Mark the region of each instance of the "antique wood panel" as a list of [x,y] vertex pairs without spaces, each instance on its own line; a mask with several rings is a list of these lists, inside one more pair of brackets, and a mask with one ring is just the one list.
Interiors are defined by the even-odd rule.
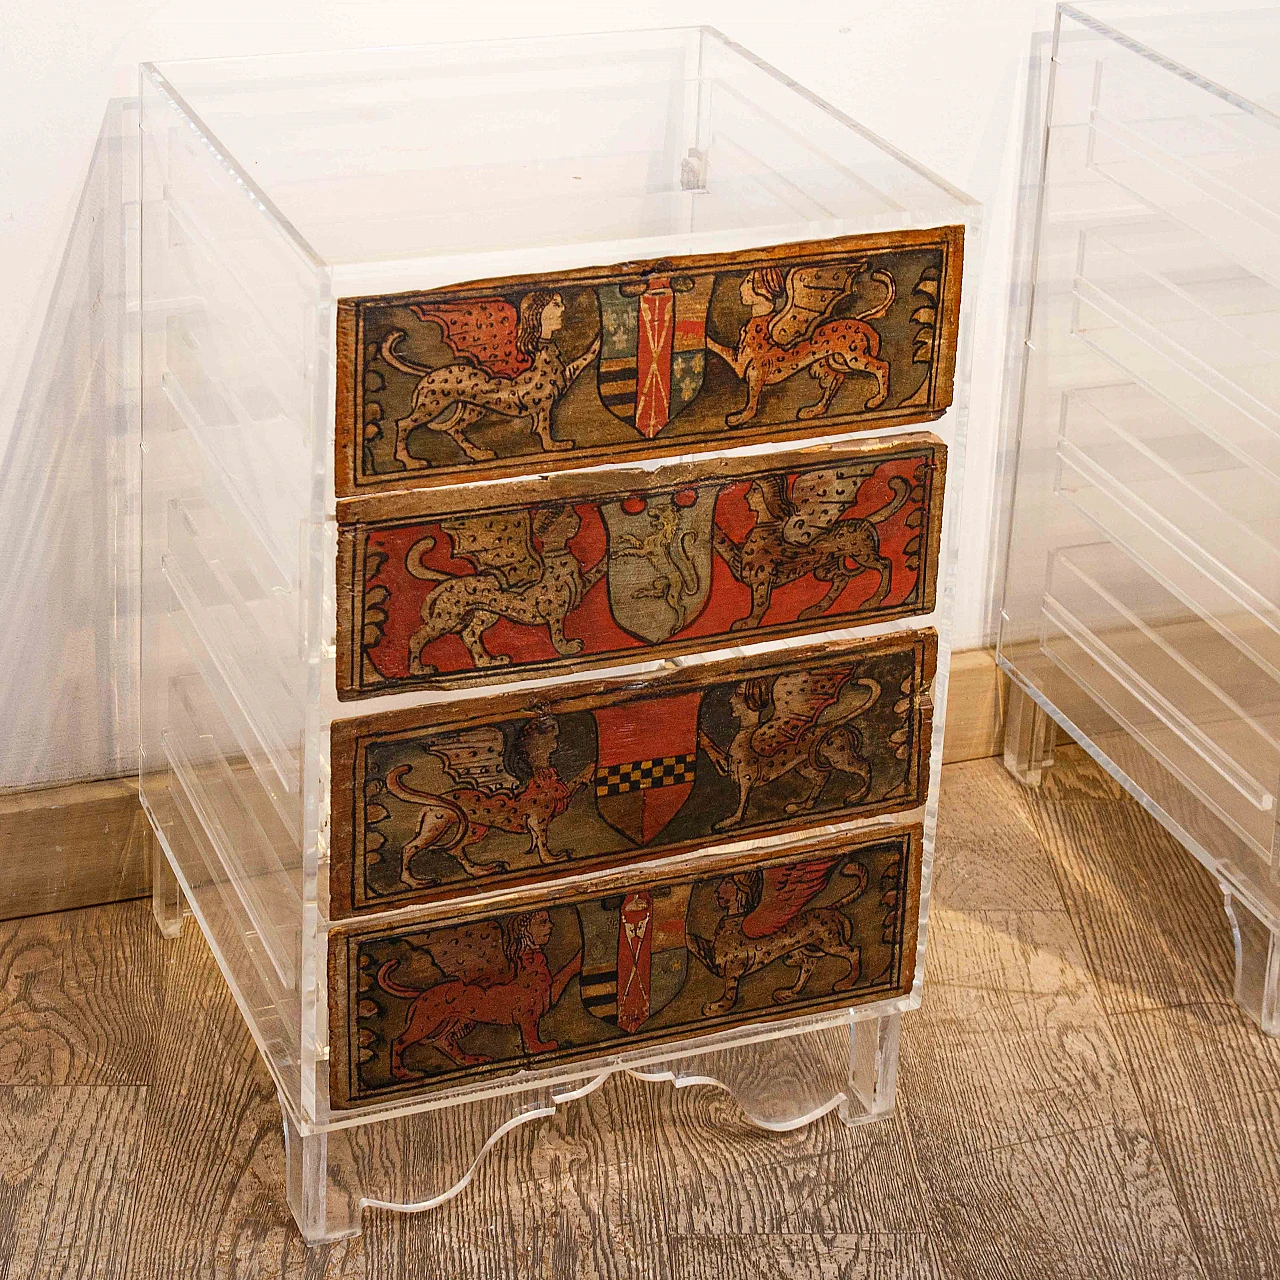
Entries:
[[357,1106],[523,1070],[546,1068],[735,1027],[842,1008],[909,992],[914,978],[922,827],[911,826],[851,834],[785,852],[753,850],[700,859],[695,869],[633,871],[573,892],[544,888],[499,915],[489,908],[330,934],[331,1099],[335,1108]]
[[951,226],[481,281],[423,292],[339,300],[337,329],[336,492],[341,497],[508,476],[932,420],[945,410],[952,398],[964,228]]
[[[123,847],[108,854],[107,863],[114,869],[111,877],[90,876],[89,895],[76,880],[83,863],[102,856],[96,846],[90,858],[88,837],[80,821],[98,807],[97,784],[70,784],[65,790],[69,797],[63,807],[46,810],[47,820],[66,820],[75,831],[72,841],[60,838],[41,863],[37,878],[51,890],[36,908],[37,895],[27,897],[16,891],[7,894],[9,916],[32,916],[44,911],[64,911],[102,901],[128,900],[148,894],[150,873],[145,840],[139,838],[148,828],[134,788],[129,798],[122,783],[111,781],[102,785],[111,805],[129,817]],[[943,765],[999,754],[1003,743],[1004,686],[1007,680],[995,665],[992,650],[971,650],[952,654],[949,676],[948,713],[943,752]],[[34,820],[35,814],[25,812],[39,792],[19,792],[7,797],[11,815],[19,810]],[[108,823],[108,843],[119,829],[112,818]],[[0,842],[4,842],[4,807],[0,805]],[[1069,741],[1059,729],[1059,743]],[[0,885],[0,898],[5,898],[5,887]]]
[[928,782],[936,634],[921,630],[688,666],[644,680],[603,686],[597,681],[470,699],[333,722],[330,914],[335,919],[528,883],[739,840],[908,810],[923,803]]
[[942,514],[946,448],[931,435],[915,434],[763,456],[709,458],[651,470],[601,471],[511,484],[503,501],[485,486],[379,500],[389,511],[376,521],[340,527],[338,552],[337,689],[342,700],[411,689],[470,686],[713,649],[727,644],[820,632],[928,612],[933,608]]

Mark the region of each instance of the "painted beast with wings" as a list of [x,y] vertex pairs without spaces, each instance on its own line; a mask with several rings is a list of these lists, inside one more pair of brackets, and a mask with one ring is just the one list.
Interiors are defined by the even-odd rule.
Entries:
[[[723,996],[704,1005],[703,1014],[708,1017],[730,1012],[736,1003],[742,979],[779,959],[800,971],[793,986],[774,990],[774,1003],[786,1003],[801,996],[817,961],[833,956],[848,963],[848,973],[833,984],[833,993],[852,990],[860,975],[860,949],[854,942],[853,923],[837,908],[861,896],[869,876],[862,864],[847,860],[837,873],[841,858],[836,857],[736,874],[721,880],[715,898],[726,913],[710,940],[689,931],[687,938],[691,952],[724,983]],[[810,909],[809,904],[833,882],[834,874],[854,880],[849,890],[827,906]]]
[[581,519],[571,505],[551,505],[529,510],[445,520],[440,526],[451,540],[451,556],[469,560],[477,571],[461,575],[431,569],[422,558],[437,548],[437,538],[431,534],[415,543],[406,554],[405,568],[412,577],[440,584],[428,593],[420,609],[422,624],[409,640],[408,669],[413,677],[433,673],[436,668],[421,661],[424,647],[445,634],[458,634],[477,668],[511,663],[510,655],[489,653],[483,634],[501,618],[533,628],[544,624],[557,655],[574,656],[584,648],[582,639],[565,637],[564,619],[581,603],[584,595],[607,571],[606,557],[584,573],[569,544],[581,528]]
[[853,780],[855,790],[848,800],[860,800],[871,787],[871,766],[862,753],[862,736],[852,721],[875,704],[881,695],[881,684],[870,678],[854,679],[850,670],[800,671],[745,681],[736,686],[729,702],[739,726],[726,753],[703,731],[698,741],[719,773],[736,783],[740,797],[736,813],[714,824],[717,832],[733,829],[744,821],[753,790],[793,773],[806,785],[801,795],[784,807],[789,816],[813,811],[827,782],[838,771]]
[[510,869],[506,863],[494,860],[479,865],[470,858],[467,850],[494,830],[529,837],[529,849],[544,866],[569,855],[552,853],[548,843],[549,824],[568,809],[576,792],[594,775],[594,762],[578,775],[564,781],[550,760],[559,743],[559,724],[549,715],[530,720],[520,733],[519,748],[533,775],[523,783],[505,768],[505,737],[497,726],[479,726],[442,737],[427,748],[452,779],[462,784],[444,795],[415,789],[404,780],[414,766],[401,763],[389,771],[384,784],[388,793],[420,808],[416,834],[402,847],[400,880],[411,889],[433,883],[414,874],[410,864],[417,854],[429,850],[452,855],[470,876],[479,877]]
[[890,365],[880,357],[881,337],[867,321],[885,316],[897,295],[893,276],[882,270],[871,271],[870,278],[885,291],[881,301],[851,315],[836,315],[841,303],[856,293],[856,278],[868,269],[866,261],[849,265],[796,267],[785,272],[776,266],[751,270],[742,280],[739,297],[752,313],[741,330],[735,348],[729,348],[707,336],[706,347],[726,361],[748,389],[745,407],[726,416],[726,426],[739,426],[757,416],[762,391],[807,368],[822,390],[820,399],[797,410],[797,420],[807,420],[825,415],[849,373],[865,373],[875,378],[876,390],[863,406],[864,412],[879,408],[888,397]]
[[380,357],[393,369],[418,379],[410,413],[397,421],[395,456],[409,471],[430,465],[407,451],[409,436],[420,425],[448,435],[471,461],[493,460],[495,453],[469,439],[465,430],[490,413],[512,418],[527,418],[544,451],[572,450],[573,442],[554,439],[551,432],[553,407],[600,350],[599,335],[584,353],[566,364],[552,336],[563,327],[565,307],[560,293],[538,288],[522,297],[518,310],[502,297],[412,305],[412,309],[420,320],[438,323],[444,342],[460,361],[434,370],[402,356],[398,348],[407,335],[401,329],[389,333],[379,346]]
[[763,622],[775,589],[810,575],[830,586],[821,600],[799,612],[799,621],[827,614],[853,577],[874,570],[880,580],[875,592],[860,608],[871,611],[881,605],[891,589],[893,562],[881,554],[877,526],[895,515],[909,499],[923,497],[923,489],[896,475],[886,482],[894,496],[878,510],[863,517],[845,517],[856,503],[862,483],[874,475],[879,463],[867,462],[796,474],[789,491],[786,474],[772,474],[753,480],[745,499],[757,521],[739,544],[717,525],[713,531],[714,547],[738,580],[752,592],[751,613],[731,623],[732,631],[758,628]]

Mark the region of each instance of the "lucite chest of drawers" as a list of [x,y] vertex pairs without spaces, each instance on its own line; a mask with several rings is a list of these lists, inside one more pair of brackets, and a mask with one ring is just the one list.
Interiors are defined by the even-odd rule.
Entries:
[[1204,6],[1118,3],[1061,4],[1045,75],[1047,117],[1029,123],[1020,336],[1026,336],[1010,371],[1016,463],[998,659],[1015,680],[1005,759],[1022,779],[1036,783],[1052,747],[1048,716],[1055,717],[1210,870],[1224,890],[1236,943],[1236,998],[1267,1031],[1280,1032],[1280,841],[1280,529],[1280,149],[1275,67],[1280,51],[1280,14],[1273,5],[1241,4],[1221,12]]
[[358,1232],[362,1204],[423,1208],[457,1192],[492,1141],[624,1069],[644,1078],[720,1082],[758,1124],[785,1129],[837,1108],[852,1123],[891,1109],[899,1014],[919,998],[948,648],[956,471],[963,415],[962,267],[977,225],[972,204],[712,31],[688,31],[146,67],[143,74],[144,463],[143,794],[166,857],[157,877],[158,914],[173,929],[185,898],[209,941],[278,1087],[285,1121],[290,1202],[309,1241]]

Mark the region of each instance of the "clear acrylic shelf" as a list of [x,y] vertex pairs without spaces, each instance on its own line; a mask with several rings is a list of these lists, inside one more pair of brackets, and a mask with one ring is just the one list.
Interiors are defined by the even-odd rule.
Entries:
[[1047,715],[1061,723],[1222,882],[1237,947],[1237,998],[1269,1032],[1276,1031],[1273,941],[1280,919],[1280,339],[1280,102],[1273,70],[1280,55],[1280,9],[1256,3],[1211,15],[1189,4],[1091,0],[1058,5],[1051,61],[1037,69],[1047,85],[1043,120],[1032,113],[1025,149],[1019,344],[1011,356],[1009,414],[1012,502],[1004,569],[998,660],[1015,681],[1005,762],[1033,785],[1053,757]]

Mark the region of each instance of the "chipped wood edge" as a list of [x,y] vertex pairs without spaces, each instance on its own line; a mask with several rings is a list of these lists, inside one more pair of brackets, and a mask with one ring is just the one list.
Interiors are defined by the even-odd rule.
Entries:
[[363,412],[357,410],[357,378],[363,376],[363,356],[359,343],[357,307],[352,300],[340,299],[337,305],[336,340],[336,400],[337,428],[335,434],[335,487],[338,494],[358,492],[356,479],[363,447],[364,434]]
[[957,225],[943,229],[943,281],[938,302],[938,321],[935,337],[934,363],[931,372],[934,378],[933,401],[944,410],[953,403],[964,258],[964,226]]
[[[638,650],[616,650],[493,667],[373,680],[367,678],[363,641],[365,600],[364,547],[375,529],[558,502],[602,502],[635,492],[635,470],[621,470],[529,479],[504,488],[496,497],[489,485],[418,495],[409,514],[403,513],[397,494],[377,499],[382,518],[339,527],[336,691],[340,702],[354,701],[391,693],[480,688],[562,674],[579,674],[633,660],[643,661],[716,651],[733,645],[735,632],[661,642]],[[677,464],[642,474],[645,494],[707,482],[728,483],[760,476],[846,464],[867,456],[882,464],[919,454],[927,469],[927,529],[920,530],[922,540],[915,603],[883,606],[868,612],[763,625],[751,633],[752,643],[856,628],[934,612],[949,451],[943,441],[929,433],[911,433],[887,439],[860,440],[768,455],[735,456]]]
[[[339,588],[336,598],[336,623],[337,647],[335,671],[336,692],[340,700],[358,696],[362,684],[361,670],[364,654],[363,643],[364,558],[363,553],[364,540],[351,528],[339,526],[336,561],[336,578]],[[361,606],[357,612],[357,597]]]
[[630,460],[608,467],[565,473],[528,473],[508,481],[370,495],[336,501],[336,520],[340,527],[356,529],[404,523],[417,523],[493,511],[508,511],[535,504],[610,501],[636,492],[657,493],[699,483],[731,484],[762,475],[852,464],[859,461],[891,461],[913,453],[932,453],[936,471],[934,489],[942,491],[937,476],[945,477],[949,446],[937,435],[924,429],[883,436],[856,436],[791,446],[767,453],[730,452],[713,455],[696,454],[646,465]]
[[899,799],[855,804],[844,810],[827,810],[672,843],[618,850],[571,862],[535,866],[487,878],[480,887],[488,895],[512,895],[564,879],[634,867],[691,853],[736,847],[747,841],[802,837],[813,828],[906,812],[925,802],[932,742],[933,703],[930,691],[936,674],[937,634],[926,628],[687,665],[657,675],[606,682],[594,680],[501,693],[485,692],[470,698],[334,721],[331,728],[331,814],[329,894],[330,919],[338,921],[461,899],[476,892],[475,882],[451,882],[370,898],[361,887],[366,871],[365,760],[369,746],[429,732],[459,731],[547,713],[558,716],[698,690],[738,679],[835,666],[890,653],[912,653],[918,700],[905,724],[911,727],[914,747]]
[[[831,994],[800,1010],[791,1005],[756,1009],[734,1021],[732,1016],[711,1031],[733,1031],[749,1026],[778,1023],[906,996],[914,986],[918,942],[923,826],[917,822],[880,827],[871,826],[771,848],[764,855],[749,848],[716,853],[645,877],[641,868],[620,868],[590,877],[568,892],[550,886],[528,896],[525,904],[485,900],[450,904],[433,912],[403,912],[362,922],[347,922],[329,932],[327,961],[330,1049],[330,1105],[337,1110],[372,1109],[419,1096],[449,1094],[532,1072],[552,1074],[598,1058],[611,1058],[628,1052],[625,1042],[604,1042],[588,1050],[562,1051],[549,1058],[516,1060],[498,1069],[480,1067],[473,1079],[464,1071],[447,1080],[409,1084],[377,1091],[377,1096],[352,1087],[358,1047],[358,1003],[363,992],[351,961],[361,941],[460,923],[498,918],[536,906],[576,906],[637,884],[678,884],[728,874],[745,867],[785,865],[833,853],[850,854],[862,847],[900,840],[909,862],[899,882],[897,972],[879,989]],[[681,1043],[705,1034],[691,1024],[647,1036],[631,1047],[645,1052],[665,1043]]]

